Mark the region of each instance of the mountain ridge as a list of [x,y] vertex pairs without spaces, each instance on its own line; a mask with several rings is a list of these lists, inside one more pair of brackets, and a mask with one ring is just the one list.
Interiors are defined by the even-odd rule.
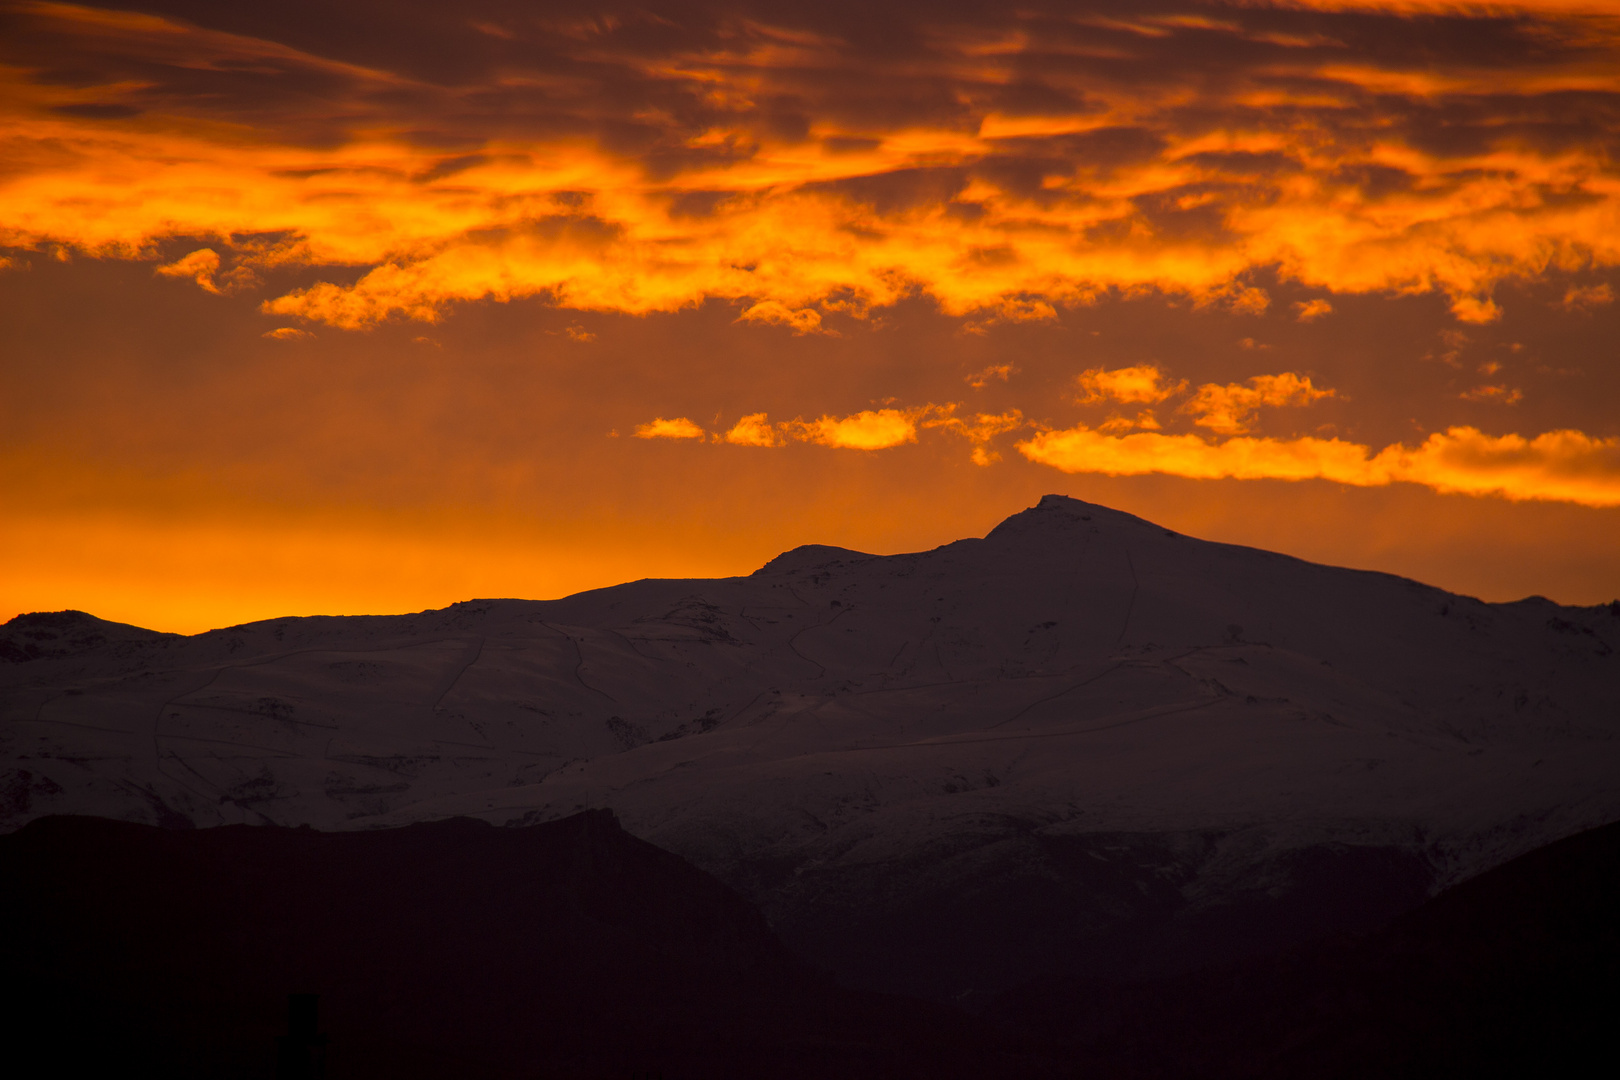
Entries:
[[[1346,570],[1180,535],[1140,517],[1051,496],[978,538],[888,557],[812,545],[786,552],[750,575],[717,579],[646,579],[550,601],[480,600],[409,615],[264,620],[186,638],[162,637],[0,667],[0,829],[55,811],[209,825],[242,821],[359,830],[455,816],[533,823],[611,805],[634,834],[684,856],[757,903],[789,944],[860,986],[967,1000],[1025,981],[1060,954],[1127,978],[1381,921],[1449,884],[1565,835],[1620,818],[1620,604],[1576,609],[1530,600],[1493,605],[1378,572]],[[1311,897],[1358,896],[1324,924]]]

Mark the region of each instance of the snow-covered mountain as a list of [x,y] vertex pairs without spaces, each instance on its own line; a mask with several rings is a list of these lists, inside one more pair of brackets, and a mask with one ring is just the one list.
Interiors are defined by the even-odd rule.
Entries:
[[722,877],[759,904],[788,943],[861,985],[971,1000],[1060,965],[1113,977],[1170,972],[1339,929],[1373,926],[1443,886],[1585,827],[1620,820],[1620,606],[1566,608],[1540,598],[1491,605],[1392,576],[1320,566],[1263,551],[1199,541],[1105,508],[1051,495],[988,534],[921,553],[878,557],[832,547],[798,547],[741,579],[640,581],[553,601],[487,600],[406,616],[285,618],[179,638],[66,613],[21,617],[0,630],[0,776],[4,828],[63,812],[172,824],[262,822],[356,830],[466,814],[500,823],[557,819],[587,807],[613,807],[628,830]]

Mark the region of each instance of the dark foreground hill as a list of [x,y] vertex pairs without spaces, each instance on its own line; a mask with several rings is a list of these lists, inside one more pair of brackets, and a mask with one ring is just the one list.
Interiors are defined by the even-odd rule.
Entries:
[[1366,938],[1334,940],[1178,978],[1132,984],[1101,984],[1076,971],[1044,978],[1001,997],[987,1013],[1025,1045],[1066,1061],[1081,1075],[1117,1078],[1175,1077],[1316,1080],[1572,1077],[1614,1074],[1620,1018],[1620,823],[1558,841],[1458,885]]
[[240,826],[184,831],[85,818],[43,818],[0,840],[0,958],[8,999],[0,1026],[7,1076],[270,1077],[288,991],[320,992],[330,1079],[389,1077],[806,1078],[810,1077],[1409,1078],[1600,1075],[1612,1064],[1614,1020],[1620,1005],[1620,823],[1581,834],[1521,857],[1450,890],[1366,938],[1335,940],[1168,980],[1107,984],[1070,969],[1003,995],[978,1018],[943,1005],[843,990],[796,962],[741,897],[680,859],[625,834],[608,811],[593,811],[550,824],[502,829],[466,819],[355,834]]
[[7,930],[0,942],[8,998],[3,1036],[8,1076],[271,1077],[276,1036],[286,1031],[288,993],[318,992],[331,1078],[626,1077],[798,1077],[1046,1075],[1038,1061],[996,1049],[973,1022],[948,1007],[840,990],[793,959],[745,900],[683,860],[626,834],[608,811],[590,811],[550,824],[505,829],[464,819],[356,834],[245,825],[181,831],[82,817],[43,818],[0,840],[0,915]]

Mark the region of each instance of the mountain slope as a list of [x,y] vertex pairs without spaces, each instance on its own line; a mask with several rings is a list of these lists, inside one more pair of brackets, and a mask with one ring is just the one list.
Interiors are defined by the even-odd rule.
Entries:
[[288,993],[319,993],[331,1075],[356,1078],[668,1076],[977,1076],[1004,1071],[1042,1075],[1039,1062],[999,1052],[963,1017],[946,1008],[838,990],[793,959],[744,900],[682,860],[625,834],[609,812],[595,811],[542,825],[504,830],[464,819],[348,834],[244,825],[181,831],[88,818],[48,817],[0,839],[0,878],[29,885],[0,894],[0,958],[11,994],[0,1025],[12,1074],[267,1078],[274,1074],[276,1036],[284,1032]]
[[286,619],[9,665],[0,670],[10,824],[62,811],[171,823],[273,822],[349,830],[462,815],[529,823],[612,805],[631,832],[689,858],[756,901],[792,947],[862,985],[972,1001],[1060,965],[1083,965],[1114,978],[1160,975],[1262,952],[1326,932],[1374,927],[1442,886],[1582,828],[1620,818],[1620,606],[1569,609],[1538,598],[1494,606],[1386,575],[1319,566],[1267,552],[1198,541],[1104,508],[1052,495],[978,539],[886,558],[824,547],[796,548],[747,578],[636,582],[549,602],[477,601],[412,616]]
[[1312,946],[1170,979],[1130,985],[1096,983],[1083,972],[1057,972],[1000,997],[988,1011],[1030,1044],[1069,1060],[1082,1074],[1115,1077],[1275,1077],[1279,1080],[1389,1078],[1579,1076],[1611,1051],[1613,1016],[1620,1003],[1620,930],[1612,916],[1620,899],[1620,823],[1569,836],[1455,886],[1389,925],[1363,938],[1341,936]]

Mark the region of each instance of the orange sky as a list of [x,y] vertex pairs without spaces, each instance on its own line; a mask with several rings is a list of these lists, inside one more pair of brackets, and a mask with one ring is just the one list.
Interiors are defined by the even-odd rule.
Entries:
[[1536,592],[1583,604],[1620,596],[1620,320],[1614,304],[1620,237],[1620,5],[1608,3],[1073,3],[1004,10],[1004,5],[361,3],[234,5],[179,1],[122,9],[52,3],[0,3],[0,614],[65,607],[186,631],[283,613],[408,611],[478,595],[548,596],[640,576],[745,573],[784,548],[811,541],[893,552],[980,533],[1050,490],[1108,503],[1190,533],[1406,574],[1495,600]]

